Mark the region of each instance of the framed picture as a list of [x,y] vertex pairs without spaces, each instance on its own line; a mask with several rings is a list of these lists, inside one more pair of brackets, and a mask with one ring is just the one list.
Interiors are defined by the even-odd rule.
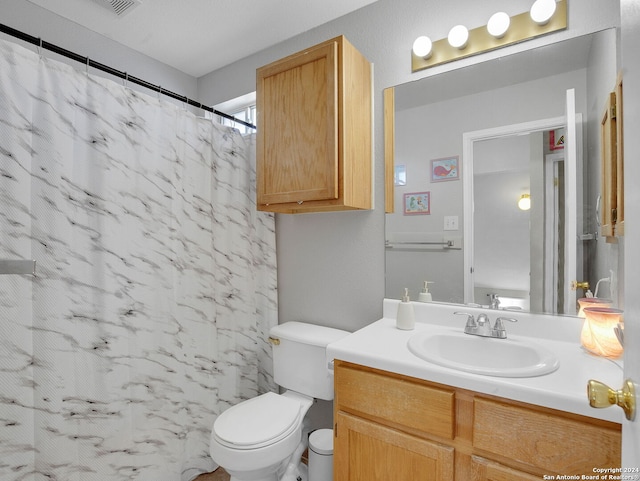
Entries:
[[430,192],[418,192],[416,193],[408,193],[404,194],[404,215],[413,215],[430,214]]
[[564,128],[554,129],[549,131],[549,147],[551,151],[563,149],[564,147],[565,137],[564,132]]
[[457,180],[459,179],[459,159],[457,155],[452,157],[449,157],[431,160],[431,181],[433,182]]

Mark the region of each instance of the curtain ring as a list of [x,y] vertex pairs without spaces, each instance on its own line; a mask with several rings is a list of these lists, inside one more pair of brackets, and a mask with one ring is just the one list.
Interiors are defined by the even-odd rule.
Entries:
[[124,83],[124,87],[127,88],[128,88],[128,74],[129,73],[125,72]]
[[90,59],[87,55],[86,60],[86,74],[89,75],[90,61]]
[[42,56],[42,48],[43,42],[41,38],[38,39],[39,43],[37,47],[38,54],[41,58]]
[[162,88],[159,84],[158,89],[158,100],[161,100],[162,90]]

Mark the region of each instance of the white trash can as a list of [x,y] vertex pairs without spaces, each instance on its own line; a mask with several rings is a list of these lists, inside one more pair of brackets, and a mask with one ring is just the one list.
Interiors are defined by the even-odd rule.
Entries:
[[333,429],[319,429],[312,432],[309,437],[309,481],[333,481]]

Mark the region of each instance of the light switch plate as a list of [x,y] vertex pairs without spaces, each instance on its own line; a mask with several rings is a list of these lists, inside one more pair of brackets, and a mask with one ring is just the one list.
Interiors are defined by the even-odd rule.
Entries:
[[444,230],[447,231],[457,230],[459,229],[458,224],[458,216],[444,216]]

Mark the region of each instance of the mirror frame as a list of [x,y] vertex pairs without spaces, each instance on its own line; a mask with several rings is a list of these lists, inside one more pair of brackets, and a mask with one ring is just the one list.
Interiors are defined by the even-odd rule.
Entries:
[[384,110],[384,147],[385,169],[385,213],[393,213],[395,209],[394,195],[395,157],[395,87],[390,87],[383,90]]

